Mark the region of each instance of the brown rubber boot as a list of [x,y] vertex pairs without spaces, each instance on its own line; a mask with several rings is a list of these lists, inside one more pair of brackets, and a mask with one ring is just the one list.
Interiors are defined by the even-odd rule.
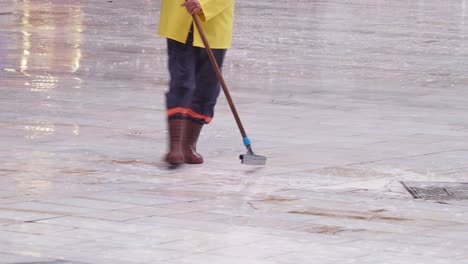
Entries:
[[169,151],[166,156],[165,160],[172,165],[178,165],[184,163],[184,156],[182,150],[182,141],[184,136],[185,124],[185,120],[175,119],[168,121],[169,135]]
[[183,151],[184,155],[185,163],[190,164],[201,164],[204,162],[203,158],[200,154],[196,152],[196,146],[199,135],[203,126],[202,124],[199,124],[189,120],[186,120],[185,139],[183,146]]

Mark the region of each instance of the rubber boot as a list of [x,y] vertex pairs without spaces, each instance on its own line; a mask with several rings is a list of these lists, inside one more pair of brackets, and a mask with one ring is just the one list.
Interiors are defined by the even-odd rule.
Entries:
[[196,145],[203,125],[189,120],[186,120],[185,138],[183,146],[183,151],[184,155],[185,163],[190,164],[201,164],[204,162],[203,158],[200,154],[196,152]]
[[166,162],[172,165],[178,165],[184,163],[184,157],[182,149],[182,142],[184,135],[184,130],[185,120],[177,119],[173,119],[168,121],[169,135],[169,151],[165,157]]

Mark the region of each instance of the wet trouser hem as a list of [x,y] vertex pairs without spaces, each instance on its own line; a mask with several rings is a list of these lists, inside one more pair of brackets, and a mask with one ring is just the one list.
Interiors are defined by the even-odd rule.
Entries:
[[167,109],[167,114],[168,120],[179,119],[183,119],[190,120],[196,123],[204,125],[204,124],[208,124],[212,121],[212,117],[197,113],[194,111],[188,108],[176,107],[178,108]]

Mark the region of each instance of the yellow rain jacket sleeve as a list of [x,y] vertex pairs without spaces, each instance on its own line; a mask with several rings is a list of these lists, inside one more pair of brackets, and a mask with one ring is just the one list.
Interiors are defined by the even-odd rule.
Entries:
[[[202,8],[202,12],[199,16],[204,31],[210,44],[211,48],[218,49],[226,49],[231,46],[234,9],[234,0],[198,0]],[[160,17],[158,35],[175,40],[182,43],[186,43],[188,34],[192,25],[195,31],[193,45],[199,47],[204,47],[203,43],[193,22],[190,14],[186,11],[185,7],[181,6],[184,0],[162,0],[161,12]]]

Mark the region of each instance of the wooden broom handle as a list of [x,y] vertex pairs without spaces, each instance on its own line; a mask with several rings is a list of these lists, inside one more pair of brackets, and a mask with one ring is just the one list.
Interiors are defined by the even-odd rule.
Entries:
[[237,124],[243,138],[248,137],[241,122],[240,118],[228,89],[216,60],[205,35],[198,17],[196,13],[192,17],[197,29],[204,44],[205,48],[207,52],[212,65],[216,73],[218,79],[222,87],[224,93],[228,102]]

